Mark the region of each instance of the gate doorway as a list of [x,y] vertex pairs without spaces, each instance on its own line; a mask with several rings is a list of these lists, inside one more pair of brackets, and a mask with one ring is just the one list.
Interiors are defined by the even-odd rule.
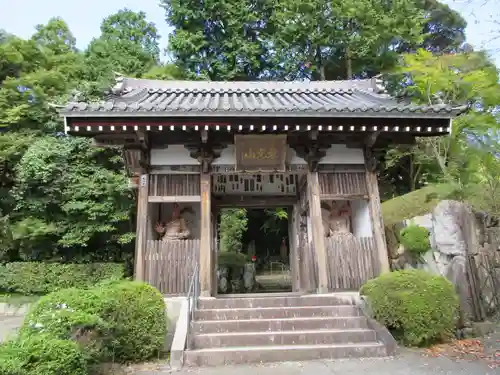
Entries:
[[288,220],[291,210],[287,207],[277,208],[226,208],[221,210],[218,216],[217,235],[218,250],[217,255],[217,289],[219,295],[229,294],[256,293],[275,293],[292,292],[292,277],[290,257],[289,232],[289,224]]
[[297,266],[294,261],[297,250],[292,244],[296,244],[296,227],[292,226],[294,212],[292,208],[298,204],[297,194],[301,172],[289,172],[277,173],[216,173],[212,175],[212,190],[213,196],[212,205],[214,212],[215,255],[214,284],[219,295],[298,292],[298,284],[294,277]]

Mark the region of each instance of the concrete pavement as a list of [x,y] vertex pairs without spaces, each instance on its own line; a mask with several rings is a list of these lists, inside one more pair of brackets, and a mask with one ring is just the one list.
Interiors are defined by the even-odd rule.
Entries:
[[[489,368],[486,363],[480,362],[455,361],[442,357],[424,357],[420,351],[407,349],[403,349],[399,355],[393,358],[348,359],[342,360],[328,360],[301,362],[292,362],[252,365],[227,366],[212,368],[185,368],[175,373],[181,375],[193,375],[197,374],[210,375],[331,375],[500,375],[500,368],[495,369]],[[129,368],[126,374],[135,375],[162,375],[173,373],[167,365],[155,367],[151,365],[146,368]]]
[[20,316],[8,315],[0,315],[0,343],[7,340],[7,339],[16,334],[17,330],[21,325],[23,321],[24,317]]

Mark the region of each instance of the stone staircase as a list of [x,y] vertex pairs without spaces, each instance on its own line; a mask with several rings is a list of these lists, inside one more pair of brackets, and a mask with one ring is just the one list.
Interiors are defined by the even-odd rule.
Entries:
[[188,366],[214,366],[232,364],[344,358],[349,357],[383,357],[391,354],[387,346],[380,340],[380,336],[358,306],[356,306],[352,297],[343,297],[333,294],[327,295],[253,297],[200,299],[195,318],[191,323],[189,342],[189,349],[184,352],[184,364]]

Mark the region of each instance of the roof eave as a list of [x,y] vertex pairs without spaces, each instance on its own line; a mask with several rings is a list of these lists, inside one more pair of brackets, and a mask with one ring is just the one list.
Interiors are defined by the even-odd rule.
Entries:
[[464,113],[467,109],[461,108],[455,108],[450,111],[435,111],[423,112],[417,111],[413,112],[409,111],[383,111],[321,112],[268,112],[262,111],[254,112],[242,111],[236,112],[202,111],[198,112],[192,111],[159,111],[137,112],[118,111],[114,112],[104,112],[78,111],[60,112],[61,116],[67,118],[157,118],[161,117],[170,118],[229,118],[233,117],[250,118],[341,118],[393,118],[432,119],[452,119]]

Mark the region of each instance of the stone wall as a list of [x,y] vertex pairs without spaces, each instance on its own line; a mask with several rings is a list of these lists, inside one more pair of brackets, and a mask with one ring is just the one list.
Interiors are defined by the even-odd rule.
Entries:
[[[463,320],[482,320],[491,315],[500,313],[500,226],[498,221],[485,214],[472,211],[470,207],[460,202],[446,200],[440,202],[430,213],[410,219],[386,229],[391,261],[391,266],[393,270],[412,268],[420,268],[447,277],[455,286],[460,297]],[[413,257],[397,242],[397,234],[402,227],[413,224],[425,227],[429,230],[430,236],[431,249],[418,260]]]

